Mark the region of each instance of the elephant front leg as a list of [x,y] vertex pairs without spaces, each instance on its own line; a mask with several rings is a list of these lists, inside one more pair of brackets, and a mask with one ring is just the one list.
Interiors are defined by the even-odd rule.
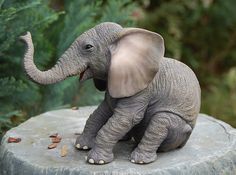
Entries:
[[98,133],[98,134],[95,141],[95,145],[91,151],[89,152],[87,160],[89,163],[96,164],[102,164],[111,162],[113,159],[113,153],[112,151],[115,144],[134,126],[134,124],[132,120],[133,117],[114,115],[113,115],[108,121],[101,129]]
[[113,149],[116,143],[126,135],[131,129],[132,128],[142,120],[146,109],[148,104],[149,98],[148,94],[145,95],[141,93],[135,96],[123,99],[119,99],[117,103],[116,107],[112,116],[107,122],[99,131],[96,138],[94,147],[93,148],[88,154],[87,161],[92,164],[102,164],[111,162],[113,159]]
[[87,121],[84,129],[81,135],[79,136],[78,137],[75,144],[76,148],[80,149],[87,150],[93,147],[97,133],[100,129],[107,121],[109,117],[111,117],[113,112],[112,111],[107,104],[108,103],[104,100],[98,107],[90,116]]

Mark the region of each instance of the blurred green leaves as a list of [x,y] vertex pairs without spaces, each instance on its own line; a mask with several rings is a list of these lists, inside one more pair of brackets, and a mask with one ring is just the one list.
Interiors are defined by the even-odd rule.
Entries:
[[28,80],[22,68],[21,63],[24,51],[23,52],[22,46],[19,41],[19,36],[24,34],[27,31],[31,31],[35,41],[36,45],[35,46],[40,50],[36,52],[35,57],[41,56],[47,58],[43,61],[36,59],[36,62],[39,67],[42,67],[50,61],[50,56],[52,55],[52,51],[50,51],[52,47],[46,37],[44,37],[42,33],[53,21],[57,20],[59,14],[50,9],[47,4],[40,0],[33,1],[20,1],[8,0],[2,2],[0,14],[0,76],[0,90],[1,94],[0,107],[1,105],[0,115],[4,116],[7,113],[11,113],[11,111],[19,110],[23,110],[31,113],[31,111],[38,111],[38,105],[41,101],[42,95],[40,92],[40,88],[35,84]]
[[14,127],[25,120],[24,118],[24,114],[20,111],[13,111],[8,113],[2,114],[0,114],[0,129],[1,133],[5,131],[10,128]]
[[[144,7],[145,14],[145,18],[139,21],[139,26],[155,31],[163,36],[165,43],[166,51],[165,55],[182,61],[192,68],[196,74],[200,82],[202,90],[202,103],[201,112],[202,112],[212,115],[225,121],[236,127],[236,99],[235,95],[236,91],[235,73],[236,65],[236,9],[236,0],[191,0],[193,1],[185,0],[171,0],[167,1],[163,0],[145,0],[149,2],[149,5]],[[143,5],[142,0],[139,0],[139,4]]]

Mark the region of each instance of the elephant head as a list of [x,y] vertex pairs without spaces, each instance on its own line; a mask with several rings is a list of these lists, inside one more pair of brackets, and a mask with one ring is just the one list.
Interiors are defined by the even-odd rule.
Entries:
[[164,42],[162,37],[158,34],[143,29],[133,28],[122,28],[119,24],[107,22],[98,25],[85,32],[77,38],[58,60],[54,67],[46,71],[38,70],[33,61],[34,48],[29,31],[25,36],[20,36],[27,45],[27,49],[24,58],[24,69],[31,79],[36,82],[42,84],[50,84],[58,82],[70,76],[80,75],[80,82],[90,78],[94,79],[95,86],[100,90],[105,90],[107,89],[112,97],[117,98],[125,97],[133,95],[148,86],[158,71],[160,61],[164,54]]

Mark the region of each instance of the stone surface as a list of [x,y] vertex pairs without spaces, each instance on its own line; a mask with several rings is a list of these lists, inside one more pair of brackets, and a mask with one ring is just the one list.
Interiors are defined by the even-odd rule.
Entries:
[[[145,174],[170,175],[174,174],[189,175],[189,174],[214,175],[219,174],[236,175],[236,130],[232,128],[227,124],[206,115],[200,114],[194,131],[189,140],[184,148],[166,153],[158,153],[158,160],[153,163],[146,165],[140,165],[132,164],[129,160],[129,156],[134,146],[132,142],[120,142],[114,149],[115,155],[115,159],[112,163],[105,165],[90,165],[85,162],[86,151],[79,151],[74,148],[74,144],[76,137],[75,133],[81,133],[83,129],[86,120],[89,115],[96,107],[85,107],[78,110],[73,110],[67,109],[48,112],[32,118],[15,128],[7,132],[2,141],[0,151],[0,175],[55,175],[98,174]],[[48,135],[57,132],[62,136],[62,140],[59,144],[57,148],[49,150],[47,147],[51,142]],[[21,143],[7,143],[7,137],[22,137]],[[68,154],[64,157],[60,157],[60,150],[65,144],[68,148]]]

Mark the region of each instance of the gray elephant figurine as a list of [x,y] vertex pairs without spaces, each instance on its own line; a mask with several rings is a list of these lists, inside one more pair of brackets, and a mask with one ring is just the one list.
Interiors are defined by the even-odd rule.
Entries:
[[55,66],[46,71],[40,71],[35,65],[33,61],[34,49],[30,33],[21,37],[27,45],[26,52],[24,58],[24,68],[26,72],[33,81],[42,84],[50,84],[58,82],[70,76],[80,75],[80,82],[92,78],[97,89],[102,91],[106,91],[104,100],[90,116],[87,121],[82,134],[77,139],[75,145],[78,149],[87,150],[92,149],[88,152],[87,161],[91,164],[104,164],[113,161],[113,148],[118,141],[123,139],[127,140],[132,138],[136,141],[137,145],[131,154],[130,159],[131,163],[144,164],[155,161],[157,157],[157,151],[169,151],[174,149],[183,147],[186,143],[195,125],[200,108],[200,100],[201,92],[199,83],[193,71],[186,65],[176,60],[164,57],[164,43],[163,39],[159,34],[146,30],[138,28],[122,28],[119,24],[107,22],[95,26],[78,37],[59,59]]

